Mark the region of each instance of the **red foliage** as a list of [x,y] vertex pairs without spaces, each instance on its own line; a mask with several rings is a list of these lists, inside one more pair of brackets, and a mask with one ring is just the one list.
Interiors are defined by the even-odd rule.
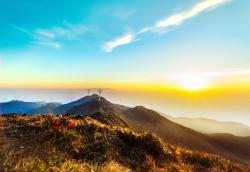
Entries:
[[51,126],[52,126],[53,129],[60,129],[61,125],[60,121],[57,121],[53,122]]
[[75,121],[70,119],[67,123],[67,128],[72,129],[76,127],[77,126],[77,122],[75,122]]

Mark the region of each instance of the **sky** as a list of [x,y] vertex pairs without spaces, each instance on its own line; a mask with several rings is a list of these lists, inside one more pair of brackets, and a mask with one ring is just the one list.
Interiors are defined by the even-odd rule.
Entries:
[[[111,0],[107,1],[95,0],[74,0],[70,1],[62,0],[44,1],[22,0],[2,0],[0,8],[0,88],[5,90],[12,89],[73,89],[96,88],[108,88],[116,90],[131,91],[135,96],[139,91],[143,93],[139,102],[146,104],[152,103],[143,101],[146,94],[150,99],[152,92],[156,96],[154,103],[157,108],[167,113],[198,116],[204,115],[227,118],[231,120],[250,121],[250,116],[247,103],[250,99],[249,91],[250,81],[250,39],[249,0],[125,0]],[[186,110],[176,105],[183,104],[189,107],[189,103],[185,104],[182,100],[193,99],[195,93],[197,101],[203,98],[205,103],[196,102],[200,110],[190,111]],[[166,104],[170,98],[175,100],[172,106]],[[219,111],[211,110],[215,101]],[[7,91],[9,100],[13,96],[11,91]]]

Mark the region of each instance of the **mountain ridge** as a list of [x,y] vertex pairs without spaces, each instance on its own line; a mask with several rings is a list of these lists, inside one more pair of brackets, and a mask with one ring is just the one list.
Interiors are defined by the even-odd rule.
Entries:
[[[226,137],[223,134],[219,135],[214,135],[204,134],[183,126],[172,121],[166,118],[157,112],[146,108],[142,106],[137,106],[133,108],[128,107],[112,103],[101,96],[100,101],[98,95],[91,96],[87,96],[67,104],[62,105],[51,110],[54,114],[66,114],[73,117],[89,116],[105,124],[112,126],[118,126],[127,127],[139,132],[148,132],[153,133],[172,144],[181,146],[193,150],[201,151],[218,154],[234,161],[250,165],[250,150],[248,149],[250,146],[250,138],[246,137],[239,137],[231,135]],[[224,139],[226,143],[222,141]]]
[[250,136],[250,126],[243,124],[239,122],[225,121],[220,121],[212,119],[206,118],[199,118],[179,117],[173,117],[169,115],[165,115],[164,113],[159,113],[161,114],[172,121],[176,122],[177,123],[186,127],[191,128],[195,130],[200,132],[209,134],[220,133],[229,133],[238,136]]

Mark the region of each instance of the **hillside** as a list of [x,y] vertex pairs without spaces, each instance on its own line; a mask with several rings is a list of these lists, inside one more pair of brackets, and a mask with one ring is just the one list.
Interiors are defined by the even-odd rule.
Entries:
[[[91,102],[98,100],[98,95],[95,94],[91,96],[87,96],[79,99],[75,101],[70,102],[66,104],[62,104],[64,105],[58,107],[53,110],[53,113],[56,114],[62,114],[66,113],[71,110],[72,110],[72,108],[76,107],[83,104]],[[87,112],[86,114],[94,113],[93,112],[92,110],[91,112]],[[99,109],[94,109],[97,110]]]
[[195,130],[200,132],[209,134],[220,133],[229,133],[238,136],[250,136],[250,127],[241,123],[235,122],[228,122],[220,121],[204,118],[196,118],[178,117],[174,117],[163,114],[162,115],[167,117],[168,119],[181,125]]
[[102,171],[106,172],[131,171],[202,171],[247,171],[246,168],[242,168],[221,157],[201,152],[195,152],[179,147],[175,146],[163,141],[157,137],[146,133],[139,134],[128,128],[116,127],[103,124],[89,117],[74,118],[50,116],[29,116],[1,115],[0,120],[0,171]]
[[[98,101],[98,97],[94,95],[90,101],[79,105],[74,107],[66,112],[73,116],[89,114],[90,117],[92,113],[101,112],[99,119],[101,119],[104,112],[110,116],[121,119],[127,124],[127,126],[139,132],[149,132],[154,133],[172,144],[178,145],[189,149],[214,153],[224,156],[232,160],[242,163],[250,165],[250,137],[239,137],[231,135],[228,138],[225,142],[220,142],[221,138],[225,138],[223,134],[219,135],[210,135],[201,133],[188,128],[171,121],[162,116],[158,113],[152,110],[139,106],[132,108],[121,106],[122,105],[113,104],[105,99],[106,98],[101,98],[100,102]],[[95,104],[96,109],[92,107],[94,106],[89,106],[89,104]],[[119,123],[112,123],[112,125],[119,125]],[[233,140],[237,140],[237,142],[231,141]]]
[[[170,143],[175,144],[186,147],[190,149],[214,153],[221,155],[233,160],[246,164],[250,165],[250,150],[248,149],[250,146],[250,137],[238,137],[233,135],[227,134],[222,134],[212,135],[204,134],[197,132],[193,130],[180,125],[169,120],[160,115],[157,112],[141,107],[130,108],[127,112],[126,110],[124,117],[127,119],[125,121],[128,123],[134,128],[139,131],[146,131],[150,132],[155,133],[162,138],[169,141]],[[225,140],[225,136],[227,136]]]
[[[104,124],[112,126],[127,127],[138,132],[146,132],[153,133],[160,137],[164,140],[172,144],[187,148],[196,151],[201,151],[220,155],[239,163],[250,165],[250,137],[239,137],[227,134],[204,134],[183,126],[165,118],[157,112],[146,108],[142,106],[139,106],[132,108],[112,103],[102,97],[100,101],[98,95],[93,95],[91,96],[87,96],[75,101],[65,104],[50,108],[49,111],[56,114],[65,114],[72,117],[88,116]],[[43,108],[39,108],[33,113],[48,112],[47,107],[43,105]]]

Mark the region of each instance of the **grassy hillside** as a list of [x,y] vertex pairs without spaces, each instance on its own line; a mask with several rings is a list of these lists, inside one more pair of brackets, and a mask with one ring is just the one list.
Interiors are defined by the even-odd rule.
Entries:
[[[148,132],[153,133],[170,143],[193,150],[206,152],[220,155],[233,161],[245,164],[250,165],[250,137],[240,137],[224,134],[212,135],[201,133],[183,126],[165,118],[155,111],[139,106],[132,108],[121,105],[111,103],[102,96],[99,101],[99,96],[94,94],[94,95],[84,97],[75,101],[66,104],[48,103],[39,108],[33,110],[33,113],[44,114],[50,112],[54,114],[66,114],[70,116],[88,116],[102,123],[113,126],[128,127],[138,132]],[[12,107],[14,112],[16,106]]]
[[250,137],[240,137],[228,134],[222,134],[210,135],[201,133],[188,128],[173,122],[165,118],[156,112],[146,108],[139,106],[134,108],[131,108],[123,112],[124,114],[122,117],[130,127],[137,131],[146,131],[150,132],[155,133],[162,138],[170,143],[182,146],[194,150],[203,151],[215,154],[218,154],[222,156],[238,162],[250,165]]
[[188,171],[248,171],[243,169],[227,160],[218,156],[199,152],[193,152],[177,146],[171,145],[152,135],[147,133],[139,134],[127,128],[117,127],[103,124],[89,117],[75,119],[67,117],[45,116],[28,116],[2,115],[0,118],[0,171],[108,171],[115,171]]

